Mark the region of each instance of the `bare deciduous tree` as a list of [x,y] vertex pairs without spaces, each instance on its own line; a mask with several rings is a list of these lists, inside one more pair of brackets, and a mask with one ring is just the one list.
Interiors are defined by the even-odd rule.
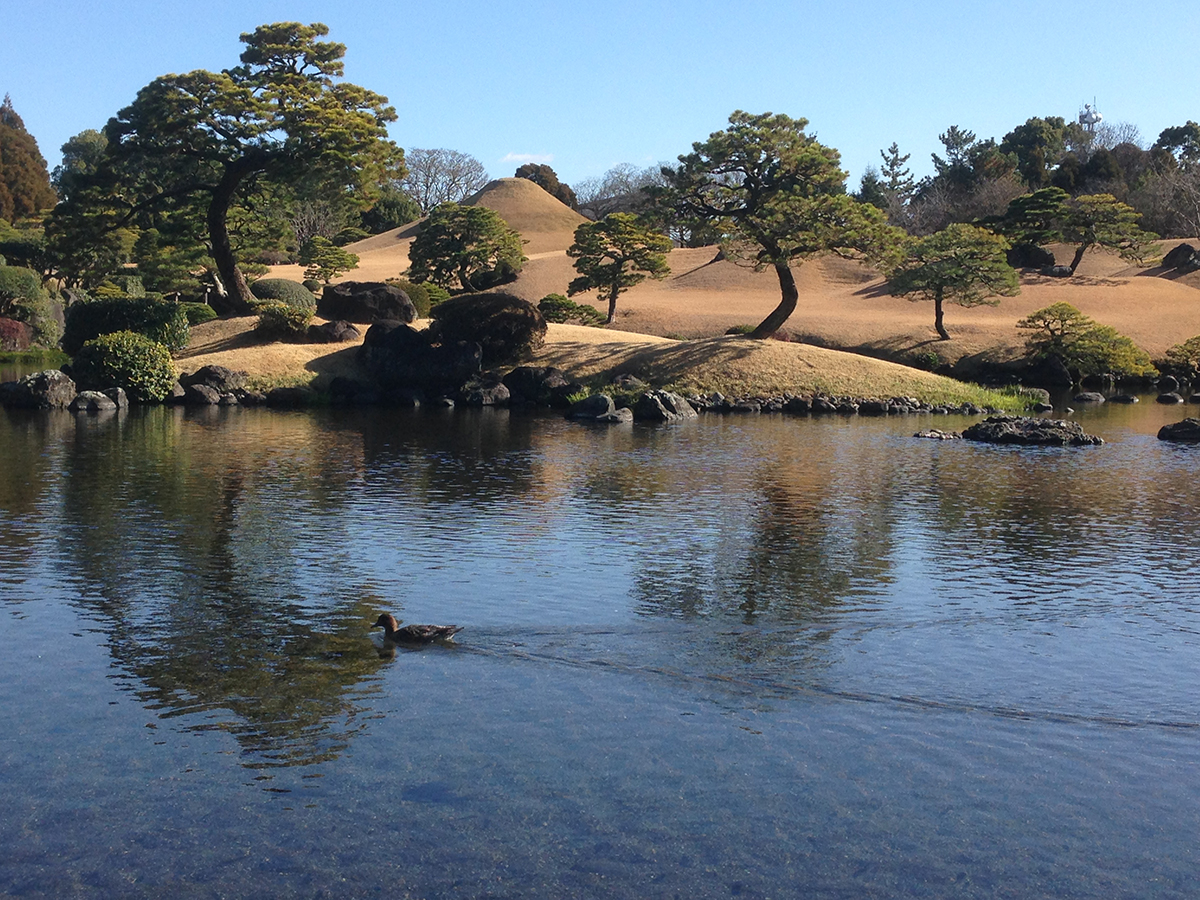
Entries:
[[458,203],[482,189],[491,179],[482,163],[471,155],[445,148],[429,149],[416,148],[407,151],[405,156],[408,174],[401,182],[401,188],[420,205],[422,213],[427,214],[438,205],[448,202]]

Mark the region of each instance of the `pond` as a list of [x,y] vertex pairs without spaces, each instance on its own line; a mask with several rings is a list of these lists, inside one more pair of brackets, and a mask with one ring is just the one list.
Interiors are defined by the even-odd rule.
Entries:
[[[151,408],[102,417],[9,410],[0,414],[0,606],[6,650],[0,657],[1,894],[6,896],[821,897],[1187,897],[1194,892],[1200,808],[1199,448],[1162,444],[1154,432],[1188,410],[1145,403],[1079,414],[1109,444],[1085,449],[1022,449],[913,439],[917,427],[963,428],[962,418],[818,419],[708,416],[682,426],[589,428],[550,416],[475,412]],[[462,624],[456,645],[380,653],[368,628],[383,610],[405,621]]]

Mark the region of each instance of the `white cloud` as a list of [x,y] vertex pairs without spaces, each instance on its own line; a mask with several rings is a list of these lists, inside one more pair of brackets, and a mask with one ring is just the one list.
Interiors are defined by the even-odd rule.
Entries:
[[508,153],[499,161],[503,163],[515,163],[519,164],[532,163],[547,164],[553,161],[554,158],[553,154],[534,154]]

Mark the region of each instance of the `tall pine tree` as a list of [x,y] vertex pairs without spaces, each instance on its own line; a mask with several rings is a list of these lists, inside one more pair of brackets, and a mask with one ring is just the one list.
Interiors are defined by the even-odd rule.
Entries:
[[36,140],[26,131],[24,123],[13,107],[10,96],[6,95],[0,107],[0,217],[9,221],[31,216],[54,205],[56,197],[50,183],[46,162],[40,153]]

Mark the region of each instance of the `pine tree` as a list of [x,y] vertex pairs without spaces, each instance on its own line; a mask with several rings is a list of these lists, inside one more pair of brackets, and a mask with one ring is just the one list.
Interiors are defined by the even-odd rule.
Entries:
[[6,95],[0,107],[0,217],[11,222],[17,219],[33,216],[55,204],[56,196],[51,186],[45,159],[41,155],[36,141],[26,130],[22,118],[15,112],[10,96]]

